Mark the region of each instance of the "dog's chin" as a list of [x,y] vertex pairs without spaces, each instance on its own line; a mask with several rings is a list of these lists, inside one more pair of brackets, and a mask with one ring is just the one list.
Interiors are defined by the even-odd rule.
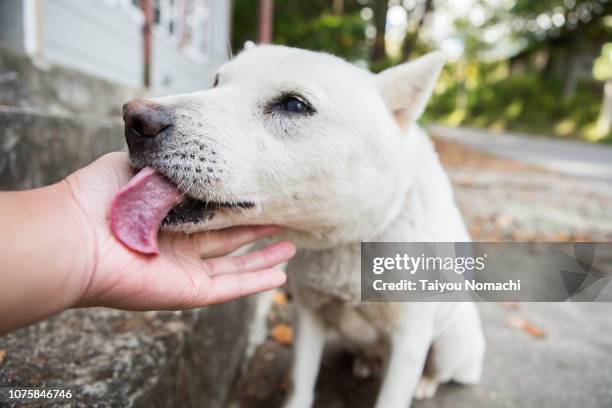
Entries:
[[246,201],[220,202],[205,201],[186,196],[181,203],[172,209],[164,219],[161,226],[165,230],[190,233],[223,228],[231,226],[231,213],[235,211],[242,211],[255,207],[254,203]]

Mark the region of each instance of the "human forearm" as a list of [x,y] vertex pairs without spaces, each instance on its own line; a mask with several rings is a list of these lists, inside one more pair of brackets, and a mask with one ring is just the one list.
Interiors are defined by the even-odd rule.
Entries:
[[66,308],[73,306],[85,289],[92,248],[92,234],[84,226],[83,217],[77,204],[71,197],[70,187],[63,182],[48,187],[22,192],[0,192],[0,223],[2,230],[0,237],[0,279],[1,283],[0,306],[0,335],[15,328],[27,325],[54,314]]

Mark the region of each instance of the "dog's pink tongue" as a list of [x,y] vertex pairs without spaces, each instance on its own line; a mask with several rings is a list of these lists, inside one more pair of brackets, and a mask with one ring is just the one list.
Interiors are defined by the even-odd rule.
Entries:
[[165,178],[154,173],[153,169],[146,167],[130,180],[128,184],[115,196],[111,211],[111,229],[116,238],[129,248],[135,251],[145,254],[158,254],[157,235],[160,224],[170,210],[182,200],[182,196],[174,185]]

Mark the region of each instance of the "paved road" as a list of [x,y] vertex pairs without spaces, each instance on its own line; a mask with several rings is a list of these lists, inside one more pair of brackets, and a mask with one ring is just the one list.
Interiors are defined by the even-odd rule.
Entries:
[[[433,399],[412,404],[413,408],[574,408],[612,408],[612,338],[609,334],[612,330],[611,303],[524,303],[511,309],[499,303],[479,303],[487,344],[482,382],[475,386],[443,385]],[[287,377],[291,363],[289,346],[280,344],[269,338],[259,348],[249,367],[239,384],[229,408],[275,408],[281,406],[287,387]],[[367,378],[356,378],[353,373],[354,357],[331,344],[325,353],[316,387],[315,408],[372,408],[380,386],[380,373]],[[524,319],[543,333],[543,337],[535,337],[508,324],[509,319]]]
[[507,158],[538,165],[565,174],[612,182],[612,147],[537,137],[519,134],[493,133],[489,131],[466,128],[454,128],[437,125],[429,126],[431,133],[437,136],[459,142],[465,145],[502,156]]

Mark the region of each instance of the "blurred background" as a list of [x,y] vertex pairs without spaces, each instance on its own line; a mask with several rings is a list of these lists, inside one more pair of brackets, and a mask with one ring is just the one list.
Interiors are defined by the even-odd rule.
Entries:
[[[475,241],[612,241],[612,0],[0,0],[0,190],[28,189],[53,183],[108,151],[125,150],[120,106],[130,98],[198,91],[211,87],[216,68],[241,50],[245,42],[281,44],[329,52],[375,72],[435,50],[444,51],[449,59],[423,119],[453,184],[455,196]],[[78,389],[79,406],[279,407],[287,390],[293,327],[291,295],[282,289],[264,295],[193,311],[136,313],[105,309],[71,310],[49,320],[0,338],[0,386],[74,386]],[[476,387],[444,386],[432,401],[415,404],[417,408],[462,407],[562,407],[607,408],[612,406],[612,317],[610,303],[479,303],[488,344],[483,383]],[[317,387],[316,407],[373,407],[380,380],[380,364],[368,364],[333,346],[326,353]]]
[[[447,54],[449,61],[427,113],[427,121],[489,128],[496,130],[517,130],[557,137],[576,138],[596,142],[609,142],[612,105],[612,3],[606,0],[319,0],[310,1],[280,0],[275,3],[272,41],[281,44],[330,52],[377,71],[438,48]],[[257,22],[251,17],[257,14],[257,2],[246,0],[234,0],[233,51],[238,51],[245,40],[257,40]]]
[[[239,52],[246,41],[268,42],[330,52],[374,71],[411,59],[435,49],[445,51],[449,61],[427,112],[426,121],[491,129],[496,131],[511,130],[604,143],[611,141],[612,105],[612,2],[607,0],[274,0],[102,0],[97,2],[60,0],[5,0],[0,3],[0,41],[4,46],[33,57],[40,62],[62,65],[136,89],[144,88],[156,94],[184,92],[209,87],[214,69],[233,53]],[[2,84],[11,80],[4,74]]]

